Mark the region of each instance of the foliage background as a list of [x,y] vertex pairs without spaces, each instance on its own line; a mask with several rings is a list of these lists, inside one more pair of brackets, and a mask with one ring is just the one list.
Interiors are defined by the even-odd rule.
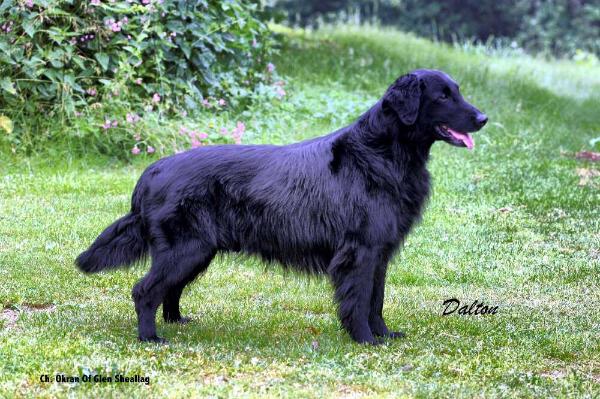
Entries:
[[0,132],[0,149],[16,153],[32,154],[38,152],[81,154],[98,153],[124,158],[145,153],[167,154],[207,144],[242,142],[242,137],[253,134],[245,120],[257,106],[280,103],[286,95],[285,82],[272,62],[277,52],[277,40],[268,27],[268,22],[285,20],[305,27],[318,26],[331,22],[373,23],[393,26],[425,36],[518,57],[528,53],[571,58],[582,64],[598,65],[600,26],[600,5],[596,1],[570,0],[505,1],[445,0],[426,2],[414,0],[355,0],[309,1],[213,0],[188,1],[182,0],[94,0],[82,2],[71,0],[0,0]]
[[377,22],[387,26],[391,26],[423,36],[446,41],[469,41],[494,42],[500,45],[511,45],[533,52],[556,56],[585,57],[587,53],[600,55],[600,3],[596,0],[509,0],[502,1],[488,0],[441,0],[433,1],[411,0],[335,0],[331,1],[309,0],[303,1],[279,0],[275,2],[277,10],[282,11],[290,23],[302,26],[317,26],[321,23],[341,20],[360,22]]

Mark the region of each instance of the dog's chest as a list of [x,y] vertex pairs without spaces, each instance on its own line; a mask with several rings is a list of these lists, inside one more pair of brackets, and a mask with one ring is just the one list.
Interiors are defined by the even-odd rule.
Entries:
[[430,192],[430,175],[424,166],[422,168],[410,170],[402,179],[397,181],[397,190],[393,193],[383,196],[381,205],[373,208],[372,220],[380,226],[374,226],[381,240],[392,243],[397,244],[402,241],[414,225],[420,221],[422,214]]

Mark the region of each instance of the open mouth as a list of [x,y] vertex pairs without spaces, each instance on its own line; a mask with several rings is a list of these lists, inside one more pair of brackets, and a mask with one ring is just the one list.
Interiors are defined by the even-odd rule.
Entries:
[[465,132],[459,132],[452,129],[445,125],[439,125],[435,128],[440,138],[449,143],[455,146],[466,147],[470,150],[474,148],[474,142],[470,134]]

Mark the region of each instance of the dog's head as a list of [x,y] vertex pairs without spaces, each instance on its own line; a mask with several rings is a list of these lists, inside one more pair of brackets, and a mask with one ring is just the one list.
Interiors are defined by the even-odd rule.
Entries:
[[384,95],[382,105],[384,112],[396,115],[404,126],[415,126],[413,139],[429,141],[442,140],[456,146],[466,147],[472,150],[474,143],[469,133],[480,130],[488,120],[487,116],[465,100],[460,93],[458,84],[449,76],[441,71],[431,70],[416,70],[397,79]]

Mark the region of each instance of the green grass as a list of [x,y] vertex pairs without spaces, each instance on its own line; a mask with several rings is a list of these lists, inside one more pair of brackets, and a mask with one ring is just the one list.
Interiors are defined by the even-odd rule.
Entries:
[[[219,396],[359,397],[363,395],[399,397],[599,397],[600,393],[600,197],[598,177],[579,187],[577,169],[598,170],[597,164],[574,159],[574,152],[593,148],[589,142],[600,135],[600,68],[534,60],[492,57],[442,46],[391,31],[341,28],[311,34],[280,30],[285,43],[276,64],[280,72],[289,77],[288,98],[283,104],[259,106],[238,117],[249,122],[251,142],[291,142],[329,132],[351,121],[372,103],[399,74],[421,66],[446,70],[460,82],[463,94],[491,117],[488,126],[475,136],[476,148],[471,152],[439,143],[434,146],[430,166],[435,188],[423,220],[390,266],[384,314],[390,326],[406,331],[407,338],[376,347],[356,346],[339,327],[328,282],[287,273],[244,256],[223,256],[215,260],[207,273],[187,290],[182,303],[184,313],[195,320],[184,327],[158,324],[159,332],[171,342],[166,347],[136,342],[136,323],[129,291],[148,265],[88,277],[77,272],[72,261],[107,224],[128,210],[130,192],[150,157],[126,165],[106,158],[32,157],[25,160],[2,154],[0,189],[0,304],[4,306],[0,327],[0,397],[25,396],[183,397],[208,395]],[[101,374],[140,374],[151,377],[151,384],[63,384],[38,382],[41,374],[79,375],[89,371]],[[441,316],[443,300],[451,297],[500,306],[496,316]]]

